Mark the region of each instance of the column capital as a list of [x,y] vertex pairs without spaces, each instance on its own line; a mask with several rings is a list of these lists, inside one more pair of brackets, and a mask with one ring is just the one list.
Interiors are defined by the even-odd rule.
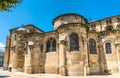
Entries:
[[61,40],[60,43],[66,45],[66,41],[65,40]]
[[120,41],[115,41],[114,45],[115,44],[116,45],[120,45]]

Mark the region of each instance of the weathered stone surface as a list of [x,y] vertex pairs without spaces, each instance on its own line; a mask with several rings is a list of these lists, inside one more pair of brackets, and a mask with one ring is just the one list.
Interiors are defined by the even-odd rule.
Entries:
[[[6,45],[6,49],[4,63],[4,69],[12,68],[12,71],[20,71],[31,74],[32,73],[55,73],[63,75],[63,76],[70,75],[76,76],[81,75],[88,75],[100,72],[105,72],[109,73],[116,72],[120,72],[120,30],[119,23],[116,18],[120,18],[120,16],[117,16],[100,20],[98,21],[90,22],[88,23],[86,19],[84,17],[80,16],[77,14],[66,14],[56,17],[53,22],[55,30],[50,32],[46,32],[46,33],[38,28],[32,25],[23,26],[18,28],[13,29],[10,31],[11,33],[9,37],[7,39]],[[71,50],[70,47],[71,42],[70,40],[70,36],[72,33],[76,33],[78,37],[78,49],[76,50]],[[89,40],[92,39],[96,42],[95,43],[96,53],[90,53],[90,44]],[[108,50],[112,52],[110,53],[106,53],[106,43],[110,43],[111,46],[108,47]],[[107,24],[105,20],[111,20],[113,21]],[[55,40],[55,44],[52,43],[52,40]],[[50,39],[51,39],[49,43],[46,42]],[[52,47],[55,46],[55,48]],[[94,52],[93,49],[92,52]],[[110,27],[112,28],[107,28]]]

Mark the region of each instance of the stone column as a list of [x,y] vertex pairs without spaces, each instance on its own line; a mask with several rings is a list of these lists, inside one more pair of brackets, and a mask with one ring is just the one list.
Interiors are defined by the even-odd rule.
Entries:
[[42,45],[41,43],[39,49],[40,51],[39,55],[40,53],[39,59],[39,63],[40,61],[39,66],[39,73],[43,73],[44,71],[44,66],[42,65],[44,65],[42,61],[44,59],[42,59],[43,47],[43,43]]
[[27,49],[28,47],[28,51],[26,55],[25,54],[25,59],[24,72],[30,74],[32,74],[32,53],[34,46],[33,47],[33,42],[29,42],[28,45]]
[[88,51],[88,47],[86,46],[88,46],[87,42],[87,38],[83,38],[83,62],[84,60],[83,72],[84,76],[91,74],[90,73],[90,71],[88,63],[89,58],[88,57],[88,53],[89,55]]
[[118,67],[119,73],[120,71],[120,62],[119,58],[120,60],[119,53],[119,48],[118,48],[120,45],[120,43],[116,43],[115,46],[116,44],[116,54],[117,58],[115,59],[117,59]]
[[39,42],[35,42],[33,51],[32,52],[32,57],[31,55],[32,59],[31,59],[33,63],[32,64],[32,68],[33,72],[31,73],[39,73],[40,72],[39,67],[40,69],[40,62],[41,64],[40,59],[40,54],[41,54]]
[[[18,41],[14,41],[14,46],[12,47],[12,51],[11,55],[12,61],[11,60],[12,64],[12,71],[17,72],[18,70],[18,54],[19,50],[18,52],[18,48],[17,44],[18,46]],[[11,67],[11,66],[10,65],[10,67]]]
[[61,74],[63,76],[67,75],[66,74],[66,65],[65,62],[66,64],[66,60],[65,56],[66,58],[65,45],[65,41],[63,40],[61,40],[59,44],[59,74]]
[[103,50],[103,46],[100,42],[98,46],[98,51],[99,55],[98,53],[99,57],[99,69],[102,74],[104,71],[103,58],[104,57]]
[[9,59],[10,55],[10,37],[8,35],[7,37],[6,41],[7,39],[6,44],[5,50],[4,59],[3,70],[7,70],[8,68],[10,57]]

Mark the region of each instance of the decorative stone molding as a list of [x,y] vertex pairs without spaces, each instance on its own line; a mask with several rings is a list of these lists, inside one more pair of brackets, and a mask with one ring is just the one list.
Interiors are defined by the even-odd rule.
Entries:
[[120,41],[115,41],[115,43],[113,44],[120,45]]
[[66,41],[65,40],[62,40],[59,42],[63,44],[66,45]]

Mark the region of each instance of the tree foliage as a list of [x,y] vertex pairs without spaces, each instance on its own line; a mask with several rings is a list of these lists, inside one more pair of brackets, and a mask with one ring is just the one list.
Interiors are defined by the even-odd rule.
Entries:
[[15,8],[22,0],[0,0],[0,11],[10,11],[12,9],[10,8]]

